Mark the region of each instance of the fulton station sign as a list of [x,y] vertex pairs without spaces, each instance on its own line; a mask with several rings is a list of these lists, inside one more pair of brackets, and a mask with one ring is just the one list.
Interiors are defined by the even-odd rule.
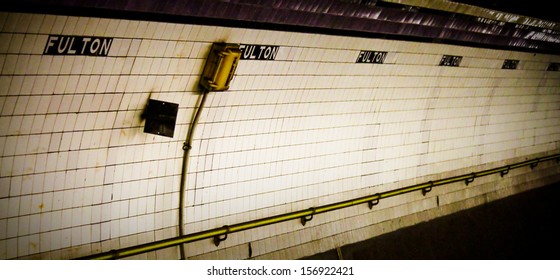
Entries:
[[257,45],[241,44],[240,49],[242,54],[241,57],[242,60],[275,60],[280,47],[279,46],[263,45]]
[[114,38],[102,37],[67,36],[63,35],[49,35],[43,54],[52,55],[72,55],[95,56],[107,56],[109,52],[113,39]]

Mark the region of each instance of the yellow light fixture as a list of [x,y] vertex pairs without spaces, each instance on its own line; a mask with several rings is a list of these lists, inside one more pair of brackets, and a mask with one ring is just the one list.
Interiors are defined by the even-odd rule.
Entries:
[[240,44],[214,43],[207,60],[204,68],[202,77],[200,81],[200,86],[209,91],[224,91],[229,89],[229,85],[233,77],[239,60],[241,56]]

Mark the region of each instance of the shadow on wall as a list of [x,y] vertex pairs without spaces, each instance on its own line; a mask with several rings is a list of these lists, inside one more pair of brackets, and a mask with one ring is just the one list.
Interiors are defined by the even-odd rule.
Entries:
[[[365,241],[341,247],[342,258],[346,260],[438,260],[473,260],[501,260],[505,259],[528,260],[549,260],[560,259],[560,239],[560,230],[556,225],[555,219],[560,212],[560,205],[557,200],[560,195],[560,182],[555,184],[529,191],[450,215],[412,226]],[[336,249],[312,256],[305,259],[339,259]]]

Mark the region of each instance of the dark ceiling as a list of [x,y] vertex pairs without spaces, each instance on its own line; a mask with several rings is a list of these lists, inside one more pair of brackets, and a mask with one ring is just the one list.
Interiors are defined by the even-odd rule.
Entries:
[[524,1],[514,0],[451,0],[452,2],[456,2],[505,12],[548,20],[556,22],[560,22],[560,15],[555,1],[545,0],[526,0]]
[[366,0],[191,0],[90,0],[86,1],[70,0],[12,0],[6,5],[0,5],[0,10],[12,7],[12,11],[46,13],[162,21],[202,24],[326,34],[444,43],[501,49],[560,54],[560,26],[556,9],[542,0],[521,1],[517,0],[459,0],[458,2],[539,18],[545,21],[524,21],[520,23],[509,21],[500,21],[499,17],[493,18],[486,18],[459,12],[417,7],[390,1]]

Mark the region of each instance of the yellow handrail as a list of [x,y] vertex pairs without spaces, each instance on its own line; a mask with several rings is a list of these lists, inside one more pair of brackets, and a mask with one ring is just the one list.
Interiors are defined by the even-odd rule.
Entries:
[[214,241],[217,247],[220,242],[226,239],[228,234],[296,219],[301,219],[301,223],[304,225],[313,218],[314,215],[361,204],[368,203],[370,209],[379,202],[379,200],[415,191],[421,191],[424,195],[434,187],[448,184],[456,182],[464,181],[467,185],[472,182],[477,178],[499,173],[503,178],[510,170],[527,166],[534,168],[541,162],[555,159],[560,163],[560,154],[556,154],[500,167],[486,170],[423,183],[353,199],[312,208],[255,220],[231,225],[227,225],[223,227],[180,236],[110,251],[78,258],[91,260],[98,259],[117,259],[157,250],[214,237]]

